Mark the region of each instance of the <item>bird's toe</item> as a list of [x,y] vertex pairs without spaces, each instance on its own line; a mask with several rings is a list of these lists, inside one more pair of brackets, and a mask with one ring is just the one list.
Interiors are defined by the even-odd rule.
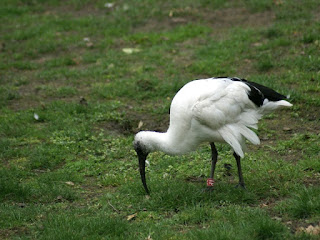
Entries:
[[245,190],[246,190],[245,184],[243,183],[239,183],[234,187],[237,188],[241,188]]

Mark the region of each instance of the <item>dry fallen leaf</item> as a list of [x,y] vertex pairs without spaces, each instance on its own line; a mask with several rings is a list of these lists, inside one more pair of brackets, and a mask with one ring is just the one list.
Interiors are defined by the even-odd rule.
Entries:
[[254,47],[258,47],[262,46],[262,43],[258,42],[254,43],[253,44]]
[[275,216],[276,217],[272,217],[272,219],[279,221],[283,220],[282,219],[282,218]]
[[108,8],[112,8],[114,5],[114,3],[106,3],[105,2],[104,7]]
[[123,48],[122,51],[127,54],[129,54],[136,53],[141,51],[141,49],[137,48]]
[[133,220],[137,215],[137,213],[127,216],[127,221]]
[[283,4],[283,1],[281,0],[274,0],[274,4],[278,6]]
[[65,182],[65,184],[72,186],[76,185],[72,182],[70,181],[66,181],[68,182]]
[[138,125],[138,129],[140,129],[143,125],[144,124],[143,121],[139,121]]
[[63,197],[60,195],[56,197],[55,201],[58,202],[62,202],[63,201]]
[[172,17],[172,22],[177,23],[186,23],[187,21],[185,18],[177,17],[173,18]]
[[304,232],[311,235],[320,235],[320,225],[315,226],[311,225],[310,224],[307,228],[301,227],[300,226],[297,230],[298,234],[300,232]]
[[17,204],[20,208],[24,208],[26,206],[25,203],[19,203]]
[[264,208],[269,206],[268,205],[264,203],[262,203],[261,205],[260,203],[260,208]]
[[123,10],[126,11],[130,10],[129,9],[129,5],[128,4],[124,4],[123,6]]
[[93,43],[91,42],[87,42],[86,45],[88,47],[93,47]]
[[110,69],[114,68],[116,66],[112,63],[110,64],[109,64],[107,68]]
[[309,225],[305,230],[306,233],[313,235],[320,235],[320,227],[319,225],[314,227],[315,226]]

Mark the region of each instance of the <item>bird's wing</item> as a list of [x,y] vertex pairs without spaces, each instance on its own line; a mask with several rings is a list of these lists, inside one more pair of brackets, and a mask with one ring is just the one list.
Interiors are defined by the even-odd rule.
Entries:
[[237,122],[239,117],[241,113],[245,112],[247,108],[254,108],[253,103],[249,100],[247,92],[251,89],[243,83],[239,82],[232,82],[210,89],[210,84],[203,88],[203,92],[201,95],[192,107],[192,111],[193,115],[199,122],[208,126],[213,129],[217,129],[227,124]]
[[256,134],[250,129],[248,127],[253,128],[257,128],[257,123],[261,116],[252,102],[248,99],[248,92],[250,89],[247,85],[241,82],[229,82],[224,85],[214,89],[210,92],[210,85],[193,106],[192,109],[193,116],[199,123],[208,127],[213,131],[218,132],[225,141],[232,146],[235,151],[241,156],[243,157],[242,145],[243,143],[243,137],[247,138],[250,141],[255,144],[261,143]]

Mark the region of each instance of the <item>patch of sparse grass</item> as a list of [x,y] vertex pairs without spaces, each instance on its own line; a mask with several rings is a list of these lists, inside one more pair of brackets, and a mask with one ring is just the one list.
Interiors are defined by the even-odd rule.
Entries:
[[[288,1],[278,2],[278,8],[275,9],[277,19],[280,21],[291,21],[293,20],[299,22],[297,21],[304,20],[309,20],[312,16],[309,11],[315,8],[319,5],[313,0],[306,2],[306,4],[296,4],[296,1]],[[291,11],[286,11],[289,7]]]
[[250,1],[245,1],[246,6],[252,11],[266,11],[271,10],[274,6],[274,2],[267,0],[261,0],[263,1],[255,0],[248,0]]
[[258,57],[258,61],[256,65],[256,66],[258,70],[258,71],[262,72],[266,72],[270,70],[274,67],[273,58],[271,55],[267,54],[263,54],[259,56]]
[[319,187],[315,186],[307,188],[305,187],[298,189],[298,192],[297,192],[290,198],[284,201],[279,203],[277,207],[276,205],[276,210],[277,210],[282,213],[288,215],[297,219],[303,219],[313,217],[316,219],[320,219],[320,206],[319,202],[320,191]]
[[[256,209],[254,210],[247,207],[247,208],[242,209],[236,206],[229,206],[220,210],[216,210],[213,214],[210,225],[204,226],[204,230],[197,230],[193,231],[189,234],[191,238],[200,239],[241,239],[245,238],[252,239],[283,239],[289,236],[288,230],[284,227],[281,223],[271,219],[266,213],[260,210]],[[214,221],[214,218],[225,217],[228,221]]]
[[[307,223],[315,226],[319,221],[319,105],[319,51],[318,1],[223,1],[219,0],[183,1],[120,1],[109,7],[102,0],[84,1],[35,0],[27,3],[19,0],[3,0],[0,5],[0,85],[0,238],[11,239],[210,239],[313,239],[316,237],[296,230]],[[210,170],[210,150],[208,144],[199,148],[196,152],[181,156],[168,156],[162,153],[153,153],[148,156],[147,181],[152,195],[146,196],[139,177],[136,154],[132,147],[133,135],[140,130],[165,130],[168,126],[170,103],[176,92],[191,79],[224,75],[242,77],[271,87],[289,97],[295,107],[268,116],[260,122],[258,133],[262,140],[260,147],[250,147],[242,163],[247,190],[234,188],[238,181],[236,163],[228,146],[218,145],[219,159],[216,170],[214,191],[205,192],[205,182]],[[124,48],[140,49],[135,52],[125,52]],[[227,170],[224,164],[232,168]]]
[[8,101],[16,99],[19,99],[20,95],[16,88],[10,88],[12,89],[4,88],[0,88],[0,92],[1,96],[0,101],[3,105],[7,104]]
[[37,176],[33,173],[26,171],[26,169],[16,169],[12,168],[10,169],[1,169],[1,193],[0,197],[2,202],[13,201],[20,203],[29,202],[36,202],[38,203],[43,202],[45,203],[50,202],[67,200],[68,201],[73,201],[76,197],[76,193],[69,187],[64,183],[67,181],[74,181],[78,178],[66,173],[48,173],[42,176]]
[[311,32],[307,33],[303,36],[302,41],[303,43],[310,44],[316,41],[317,40],[319,40],[319,37],[317,33],[315,32]]
[[8,198],[8,197],[11,199],[15,199],[19,201],[24,200],[30,193],[30,187],[22,185],[21,183],[21,179],[23,178],[25,179],[28,175],[26,172],[20,171],[17,169],[8,170],[6,169],[1,169],[1,179],[0,177],[1,185],[0,183],[1,191],[1,199],[2,201]]
[[41,85],[37,87],[36,90],[38,94],[42,94],[48,97],[61,97],[59,98],[66,97],[71,97],[76,95],[77,94],[77,90],[73,87],[71,86],[67,86],[57,87],[46,85]]
[[[44,207],[39,204],[32,204],[21,202],[20,203],[16,203],[12,204],[3,203],[0,205],[1,215],[0,221],[1,231],[4,231],[4,229],[14,229],[25,228],[22,226],[26,226],[29,223],[31,223],[37,219],[41,219],[45,216],[43,215]],[[24,233],[26,234],[30,231],[26,231]],[[18,230],[17,233],[19,232]]]
[[[54,213],[49,213],[46,219],[38,228],[40,234],[40,239],[57,239],[55,238],[63,239],[98,238],[127,239],[129,235],[130,227],[125,220],[117,218],[106,218],[106,214],[110,214],[104,212],[96,213],[93,215],[91,211],[82,210],[78,211],[73,211],[71,215],[70,213],[66,214],[62,212],[58,215]],[[61,229],[58,233],[55,229]],[[133,238],[133,236],[129,238]]]
[[52,169],[58,165],[64,162],[68,155],[67,153],[67,149],[60,145],[59,147],[59,145],[55,147],[51,144],[41,144],[35,148],[34,152],[31,153],[29,159],[30,168],[33,169]]
[[277,38],[283,35],[282,31],[283,30],[275,26],[273,26],[269,28],[265,31],[265,36],[270,39],[275,38]]

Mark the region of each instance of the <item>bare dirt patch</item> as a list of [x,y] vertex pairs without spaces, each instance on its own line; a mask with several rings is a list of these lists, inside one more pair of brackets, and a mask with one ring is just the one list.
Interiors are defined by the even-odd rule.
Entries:
[[253,13],[244,8],[229,8],[227,9],[223,9],[215,11],[211,13],[205,14],[204,15],[212,26],[218,28],[228,28],[237,26],[246,27],[258,27],[267,26],[271,24],[275,18],[275,14],[270,11]]
[[[219,30],[227,28],[239,26],[244,27],[258,27],[267,26],[271,25],[275,18],[275,14],[271,11],[253,13],[244,8],[228,8],[226,9],[221,9],[213,11],[209,11],[206,9],[196,9],[196,14],[184,14],[180,12],[184,16],[171,16],[168,13],[168,17],[163,19],[160,21],[157,19],[152,18],[147,20],[144,24],[140,26],[135,29],[136,32],[142,32],[157,31],[166,29],[167,30],[179,25],[190,23],[195,23],[200,22],[205,23],[215,29],[219,29]],[[186,13],[187,13],[187,8],[185,9]]]
[[95,4],[94,1],[90,1],[90,2],[81,6],[80,5],[78,6],[70,4],[62,4],[59,6],[52,6],[48,5],[44,14],[47,15],[54,15],[52,16],[61,15],[67,16],[69,15],[75,17],[82,17],[89,16],[87,17],[94,16],[99,16],[104,15],[113,10],[111,9],[113,8],[102,8],[103,4],[101,7]]
[[[263,148],[264,151],[268,152],[267,154],[271,157],[277,159],[283,159],[294,163],[298,161],[304,157],[304,152],[299,150],[296,145],[293,149],[287,149],[285,153],[280,153],[269,148],[266,146],[273,146],[283,141],[287,141],[293,138],[298,134],[302,134],[307,142],[311,134],[319,134],[320,130],[319,117],[315,117],[314,118],[314,114],[317,116],[320,114],[315,113],[316,108],[314,107],[309,107],[314,110],[311,110],[306,113],[305,110],[300,110],[303,112],[299,113],[302,117],[297,118],[292,116],[292,109],[285,109],[276,111],[276,116],[272,119],[264,119],[263,121],[266,126],[264,127],[269,131],[273,133],[271,138],[268,133],[258,133],[259,137],[261,140],[261,145],[256,146],[252,145],[248,145],[250,151],[255,151],[255,149]],[[311,114],[312,120],[307,120],[310,116],[307,114]]]
[[80,187],[85,191],[81,193],[84,200],[85,199],[89,201],[92,201],[92,199],[97,199],[107,192],[114,192],[116,188],[112,187],[107,187],[100,185],[95,177],[86,177],[84,182],[83,182]]

